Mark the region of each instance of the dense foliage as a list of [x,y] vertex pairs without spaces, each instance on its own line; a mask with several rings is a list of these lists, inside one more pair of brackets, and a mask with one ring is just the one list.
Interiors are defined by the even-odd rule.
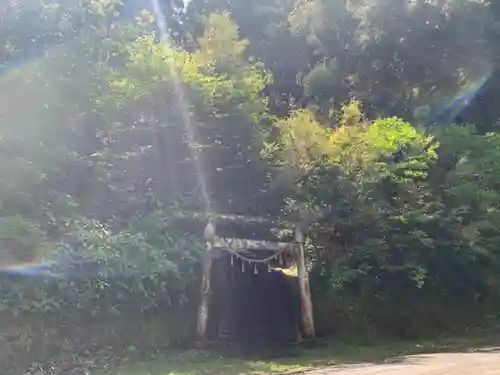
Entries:
[[[499,83],[497,42],[500,13],[496,2],[465,0],[255,0],[191,0],[186,6],[175,1],[70,0],[66,1],[12,0],[0,4],[0,213],[1,317],[13,327],[0,342],[0,361],[40,347],[50,341],[60,348],[61,329],[74,332],[90,321],[106,322],[114,330],[74,342],[64,341],[64,345],[88,348],[91,342],[124,346],[137,345],[136,334],[151,348],[189,339],[199,293],[199,261],[203,244],[200,232],[180,230],[174,219],[176,212],[200,211],[300,219],[321,211],[321,219],[311,224],[308,242],[317,325],[320,333],[349,332],[389,335],[418,335],[483,323],[495,318],[500,296],[500,138],[495,90]],[[136,328],[120,335],[120,326],[132,322]],[[24,322],[38,322],[37,329]]]

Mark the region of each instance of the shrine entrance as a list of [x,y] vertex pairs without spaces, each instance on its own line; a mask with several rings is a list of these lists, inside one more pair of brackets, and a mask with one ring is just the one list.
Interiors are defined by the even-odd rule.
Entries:
[[[296,227],[293,231],[293,239],[287,242],[260,240],[244,238],[218,236],[214,221],[209,221],[205,229],[206,249],[202,270],[201,298],[197,323],[197,339],[201,342],[225,340],[244,342],[292,342],[307,338],[314,338],[315,334],[308,275],[305,261],[302,234]],[[295,269],[295,275],[287,275],[282,269]]]
[[300,297],[297,277],[293,274],[294,266],[287,264],[293,268],[291,273],[289,268],[282,270],[286,266],[284,257],[280,256],[272,261],[260,261],[271,255],[264,252],[251,254],[243,259],[229,251],[221,251],[220,256],[212,260],[212,292],[209,304],[210,316],[208,326],[208,337],[220,341],[256,344],[264,343],[283,344],[296,342],[301,339],[300,326]]

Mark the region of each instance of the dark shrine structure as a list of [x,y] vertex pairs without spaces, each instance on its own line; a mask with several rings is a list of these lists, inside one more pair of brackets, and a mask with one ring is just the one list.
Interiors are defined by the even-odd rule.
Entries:
[[240,216],[222,216],[204,218],[199,215],[197,222],[203,222],[206,247],[203,259],[200,303],[197,319],[197,339],[199,343],[220,342],[234,342],[256,346],[262,343],[294,343],[315,337],[313,313],[308,274],[304,252],[303,235],[298,228],[288,223],[285,235],[277,236],[271,233],[276,223],[264,219]]

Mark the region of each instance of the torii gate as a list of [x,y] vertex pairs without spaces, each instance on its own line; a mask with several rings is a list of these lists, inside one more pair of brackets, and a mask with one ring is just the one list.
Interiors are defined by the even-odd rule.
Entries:
[[303,338],[310,339],[315,338],[315,330],[308,272],[306,266],[303,238],[303,234],[297,226],[294,227],[294,241],[290,242],[267,241],[238,238],[228,238],[216,236],[216,227],[210,219],[205,229],[204,235],[206,242],[206,253],[203,259],[201,287],[201,297],[197,319],[197,338],[199,342],[206,342],[208,321],[210,313],[209,308],[209,304],[211,289],[212,251],[217,250],[227,250],[235,252],[248,251],[258,251],[260,250],[281,252],[286,251],[290,251],[296,260],[300,294],[301,328]]

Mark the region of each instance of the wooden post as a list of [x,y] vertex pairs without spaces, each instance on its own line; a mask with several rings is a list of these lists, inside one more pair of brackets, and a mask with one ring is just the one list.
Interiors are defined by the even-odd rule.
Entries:
[[315,338],[315,331],[313,313],[313,309],[311,297],[308,272],[306,266],[302,232],[296,226],[295,230],[296,252],[298,277],[299,281],[301,318],[302,334],[304,338]]
[[213,240],[215,237],[215,227],[210,220],[205,230],[206,250],[202,262],[202,271],[201,288],[200,303],[197,320],[197,339],[202,342],[207,341],[207,331],[209,312],[209,306],[211,290],[211,272],[212,264],[211,255]]
[[219,277],[219,284],[215,287],[220,289],[220,293],[218,289],[217,291],[219,296],[218,302],[221,309],[220,317],[218,323],[217,332],[217,336],[219,340],[226,340],[230,335],[230,325],[231,311],[230,313],[231,303],[230,298],[232,297],[232,293],[230,291],[231,286],[229,282],[229,274],[232,270],[229,259],[221,258],[219,264],[220,268],[216,270]]

